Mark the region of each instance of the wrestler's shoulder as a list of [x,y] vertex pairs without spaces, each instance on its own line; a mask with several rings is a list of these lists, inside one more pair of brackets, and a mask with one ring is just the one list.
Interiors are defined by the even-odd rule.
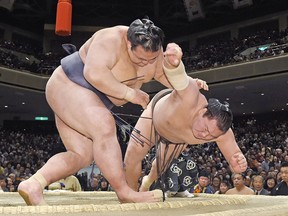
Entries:
[[93,35],[101,34],[107,32],[122,32],[126,33],[127,32],[129,27],[128,26],[120,25],[116,25],[118,26],[109,27],[101,29],[94,33],[96,34]]
[[[123,38],[127,35],[128,27],[126,26],[120,26],[120,25],[118,26],[110,27],[101,29],[94,33],[94,34],[91,39],[92,39],[92,41],[97,43],[100,41],[109,41],[112,43],[116,41],[122,41]],[[110,44],[109,42],[108,44]]]

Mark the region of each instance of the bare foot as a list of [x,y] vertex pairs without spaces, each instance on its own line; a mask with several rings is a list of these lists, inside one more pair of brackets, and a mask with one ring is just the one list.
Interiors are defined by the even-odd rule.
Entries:
[[115,190],[117,195],[120,202],[121,203],[132,203],[151,202],[162,202],[163,200],[163,194],[161,190],[156,190],[144,192],[137,192],[132,189],[127,185],[123,185],[117,190]]
[[149,189],[153,182],[151,182],[150,183],[149,178],[147,175],[143,177],[141,185],[139,189],[140,193],[141,192],[149,191]]
[[160,190],[156,190],[145,192],[136,192],[132,190],[131,191],[131,192],[126,193],[125,196],[120,199],[118,195],[118,197],[120,202],[123,203],[133,203],[150,202],[162,202],[163,200],[163,192]]
[[39,205],[47,205],[43,197],[43,190],[40,184],[37,180],[32,177],[27,180],[21,182],[18,187],[18,192],[24,200],[25,201],[27,205],[34,205],[32,206]]

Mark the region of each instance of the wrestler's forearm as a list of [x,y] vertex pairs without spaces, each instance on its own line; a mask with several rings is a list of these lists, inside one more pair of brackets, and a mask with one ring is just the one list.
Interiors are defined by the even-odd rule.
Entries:
[[241,151],[236,142],[234,143],[230,143],[229,145],[219,146],[218,146],[226,161],[230,164],[230,161],[233,155],[239,152],[241,152]]
[[104,72],[100,72],[96,74],[88,71],[84,71],[84,75],[88,82],[92,85],[97,89],[107,95],[118,99],[124,99],[128,101],[129,101],[134,97],[135,91],[134,93],[135,90],[118,81],[114,76],[111,71],[110,72],[108,69]]
[[241,152],[241,150],[238,145],[236,141],[232,130],[230,129],[229,129],[224,136],[225,137],[220,137],[222,138],[218,141],[216,141],[218,146],[218,147],[228,163],[230,163],[229,162],[233,155],[239,152]]
[[175,90],[180,91],[185,89],[189,84],[189,80],[183,63],[181,60],[183,54],[181,49],[177,44],[173,43],[169,43],[164,54],[163,63],[162,67],[165,74],[169,82],[173,87]]
[[186,88],[189,84],[189,79],[186,73],[186,71],[183,63],[182,60],[178,66],[179,67],[171,68],[170,68],[167,66],[168,64],[166,60],[164,60],[163,69],[165,73],[168,80],[175,90],[182,90]]

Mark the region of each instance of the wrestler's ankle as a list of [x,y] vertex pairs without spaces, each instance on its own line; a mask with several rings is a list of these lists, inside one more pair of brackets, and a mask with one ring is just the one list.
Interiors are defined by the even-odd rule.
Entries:
[[47,180],[45,179],[41,173],[37,172],[32,176],[30,177],[37,181],[40,185],[43,190],[48,184]]
[[116,192],[118,199],[120,203],[129,203],[133,202],[133,198],[131,198],[131,195],[130,197],[129,192],[127,193]]
[[125,186],[120,187],[116,188],[113,188],[116,193],[118,198],[120,202],[127,200],[128,197],[130,197],[130,194],[135,192],[134,190],[127,185],[127,187]]
[[147,175],[143,177],[140,189],[145,191],[149,190],[150,186],[153,184],[154,180],[150,179],[150,177],[151,176]]

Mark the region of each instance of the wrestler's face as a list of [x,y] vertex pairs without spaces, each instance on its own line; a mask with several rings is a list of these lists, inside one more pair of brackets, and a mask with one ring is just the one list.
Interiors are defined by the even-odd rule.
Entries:
[[129,47],[128,45],[128,51],[131,61],[135,64],[141,67],[143,67],[149,64],[152,64],[156,62],[157,58],[159,55],[161,51],[162,50],[159,50],[155,52],[145,51],[141,46],[137,46],[136,48],[132,50],[130,45]]
[[192,130],[192,132],[195,138],[201,140],[209,141],[214,140],[218,137],[222,135],[224,133],[218,128],[217,124],[217,120],[213,119],[209,119],[206,117],[204,117],[202,113],[196,117],[193,123]]

